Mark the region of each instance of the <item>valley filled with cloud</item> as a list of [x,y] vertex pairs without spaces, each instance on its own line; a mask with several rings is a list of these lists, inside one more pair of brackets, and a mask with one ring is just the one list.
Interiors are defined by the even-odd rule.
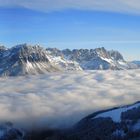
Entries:
[[71,126],[78,121],[89,114],[94,112],[98,110],[105,109],[111,107],[132,103],[140,100],[139,96],[140,90],[139,86],[140,84],[140,70],[127,70],[113,71],[110,70],[106,71],[83,71],[59,73],[51,73],[40,75],[30,76],[8,77],[0,77],[0,111],[1,109],[0,118],[0,122],[10,121],[17,125],[22,125],[22,127],[34,127],[51,127],[55,128],[59,127],[67,127]]

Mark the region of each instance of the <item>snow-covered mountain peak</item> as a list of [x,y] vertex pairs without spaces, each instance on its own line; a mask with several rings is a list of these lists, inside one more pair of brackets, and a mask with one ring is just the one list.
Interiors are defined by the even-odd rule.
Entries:
[[98,57],[109,58],[110,58],[108,51],[103,47],[99,48],[96,48],[95,51],[96,52]]
[[139,68],[136,64],[128,62],[124,60],[122,55],[117,51],[109,51],[104,48],[104,47],[93,49],[79,49],[69,50],[71,49],[60,50],[56,48],[48,48],[46,49],[38,45],[33,45],[35,46],[24,44],[20,44],[8,49],[2,46],[0,48],[0,75],[15,75],[34,74],[41,73],[58,71],[73,70],[106,70],[110,69],[114,70],[133,69]]
[[124,61],[124,59],[122,55],[117,51],[112,50],[110,51],[109,52],[109,53],[112,59],[116,60],[117,61]]
[[135,64],[131,63],[125,61],[123,57],[118,51],[113,51],[115,50],[109,51],[107,50],[103,47],[99,48],[91,49],[76,49],[72,50],[68,49],[62,50],[63,51],[56,49],[49,49],[50,53],[56,56],[63,56],[65,59],[75,61],[85,70],[97,70],[101,69],[105,70],[109,69],[116,70],[131,69],[135,69],[139,67]]
[[36,61],[47,61],[48,63],[47,53],[45,49],[37,45],[33,46],[27,45],[28,44],[24,44],[22,45],[18,45],[14,47],[13,46],[10,50],[11,53],[9,54],[15,58],[15,59],[19,59],[26,62],[29,61],[29,62]]
[[82,70],[78,63],[72,62],[74,61],[66,60],[65,58],[59,57],[59,60],[58,57],[53,55],[48,51],[44,48],[39,46],[40,45],[33,45],[35,46],[25,44],[21,44],[13,47],[9,49],[2,48],[0,52],[0,75],[9,75],[13,76],[17,75],[34,74],[49,72],[61,71],[70,70]]

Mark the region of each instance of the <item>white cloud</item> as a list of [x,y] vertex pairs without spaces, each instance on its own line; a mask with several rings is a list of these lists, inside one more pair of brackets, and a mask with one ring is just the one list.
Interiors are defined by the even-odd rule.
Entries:
[[0,121],[10,121],[18,123],[16,124],[29,125],[35,127],[34,124],[37,127],[42,126],[42,124],[46,126],[53,126],[71,125],[79,120],[83,117],[98,110],[110,107],[134,102],[140,99],[140,87],[139,89],[140,81],[140,70],[132,70],[128,71],[95,71],[64,73],[55,73],[43,75],[23,77],[0,78]]
[[72,8],[73,9],[89,10],[93,10],[110,11],[119,12],[134,13],[139,14],[140,12],[140,4],[139,0],[103,0],[4,0],[6,1],[0,0],[0,5],[3,6],[19,6],[28,8],[37,10],[50,11],[60,10]]

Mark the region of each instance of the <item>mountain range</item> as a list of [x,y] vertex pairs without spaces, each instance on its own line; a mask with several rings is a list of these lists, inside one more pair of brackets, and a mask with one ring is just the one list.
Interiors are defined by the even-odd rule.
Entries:
[[8,49],[3,46],[0,47],[0,75],[5,76],[5,75],[14,76],[18,75],[35,74],[49,72],[55,72],[65,70],[81,70],[80,65],[79,67],[78,63],[67,60],[60,57],[54,57],[51,55],[43,48],[37,45],[33,46],[32,46],[25,44],[21,44],[23,45],[18,45],[9,49]]
[[48,48],[46,49],[38,45],[30,46],[32,45],[22,44],[21,45],[17,45],[11,48],[7,48],[3,46],[0,46],[0,75],[3,76],[14,76],[18,75],[35,74],[39,74],[49,72],[67,71],[80,70],[109,70],[107,69],[116,70],[135,69],[140,68],[138,64],[133,62],[129,62],[125,61],[122,55],[117,51],[108,51],[104,48],[88,49],[80,49],[68,50],[70,49],[61,50],[54,48]]
[[87,70],[109,70],[107,69],[116,70],[133,69],[134,69],[138,68],[137,64],[136,64],[132,62],[127,62],[123,57],[118,51],[111,50],[111,51],[106,50],[104,47],[100,47],[102,48],[90,49],[76,49],[72,50],[68,49],[62,50],[62,51],[55,48],[48,48],[47,51],[50,51],[52,55],[59,56],[61,56],[65,58],[66,59],[78,62],[82,69]]

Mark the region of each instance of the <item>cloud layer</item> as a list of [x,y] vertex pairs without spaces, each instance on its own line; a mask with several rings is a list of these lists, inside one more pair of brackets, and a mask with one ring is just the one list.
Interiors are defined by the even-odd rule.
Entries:
[[18,6],[27,8],[32,9],[44,11],[48,12],[49,11],[53,11],[67,9],[72,9],[89,10],[94,10],[107,11],[120,12],[131,13],[140,14],[140,4],[139,0],[103,0],[4,0],[6,1],[0,0],[0,6]]
[[49,126],[50,127],[70,126],[82,118],[91,113],[98,110],[110,107],[134,102],[140,100],[140,87],[139,89],[140,81],[140,70],[133,71],[92,71],[72,73],[64,73],[40,75],[36,76],[22,77],[1,78],[0,81],[0,117],[0,121],[9,121],[16,122],[16,124],[21,124],[27,127],[26,124],[33,128],[38,127],[45,126],[45,127]]

